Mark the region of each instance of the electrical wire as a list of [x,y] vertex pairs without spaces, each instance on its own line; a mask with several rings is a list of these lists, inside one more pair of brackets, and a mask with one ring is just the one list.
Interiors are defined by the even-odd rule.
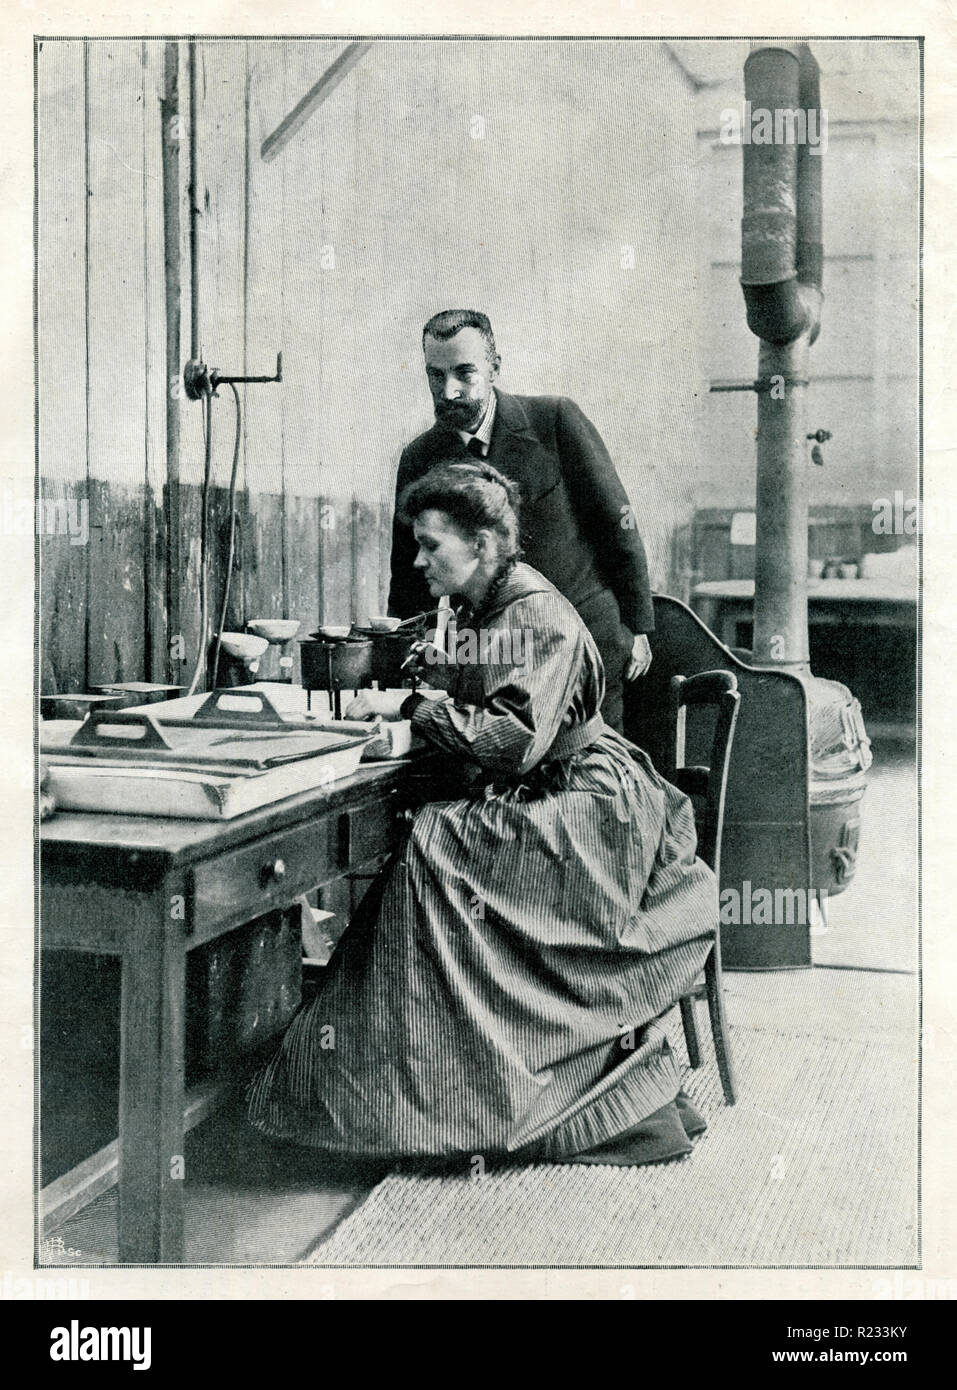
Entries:
[[216,641],[213,660],[211,686],[214,691],[217,687],[217,682],[223,630],[226,620],[233,568],[235,549],[236,519],[236,493],[241,435],[241,411],[239,395],[234,383],[228,382],[234,397],[236,417],[236,426],[229,493],[229,533],[225,580],[222,604],[216,635]]
[[201,588],[200,599],[200,633],[196,663],[187,693],[191,697],[195,692],[205,666],[209,624],[208,603],[208,549],[209,503],[212,457],[212,392],[208,389],[203,398],[205,411],[205,455],[201,507],[200,563]]

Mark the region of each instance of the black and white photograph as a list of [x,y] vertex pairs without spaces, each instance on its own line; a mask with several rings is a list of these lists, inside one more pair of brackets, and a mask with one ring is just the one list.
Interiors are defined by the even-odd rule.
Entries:
[[922,545],[956,528],[923,491],[922,355],[925,45],[920,36],[647,36],[619,34],[337,33],[324,6],[315,34],[34,34],[34,361],[22,360],[22,391],[35,390],[35,483],[5,489],[4,531],[35,544],[34,714],[36,899],[32,1012],[34,1273],[95,1287],[106,1270],[289,1270],[313,1299],[364,1271],[608,1271],[600,1297],[639,1298],[647,1271],[858,1271],[858,1298],[957,1297],[957,1267],[923,1268],[921,1059],[940,1042],[922,1009],[919,764],[937,756],[921,737]]

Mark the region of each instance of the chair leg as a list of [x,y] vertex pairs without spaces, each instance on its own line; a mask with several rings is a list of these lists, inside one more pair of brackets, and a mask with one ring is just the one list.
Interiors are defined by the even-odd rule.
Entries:
[[679,1001],[689,1065],[693,1069],[699,1068],[701,1064],[701,1056],[696,1027],[695,1010],[695,994],[692,992],[681,997]]
[[733,1105],[736,1101],[736,1091],[727,1020],[724,1007],[720,954],[720,946],[716,943],[709,956],[705,968],[706,986],[713,1041],[718,1069],[726,1104]]

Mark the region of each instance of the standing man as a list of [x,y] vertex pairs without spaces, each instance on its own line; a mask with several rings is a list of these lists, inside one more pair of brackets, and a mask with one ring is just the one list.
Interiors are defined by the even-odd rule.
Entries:
[[[612,728],[622,729],[623,683],[645,672],[652,658],[646,634],[654,629],[654,620],[645,552],[623,487],[599,433],[573,401],[561,396],[512,396],[493,387],[501,366],[488,316],[473,310],[447,310],[433,316],[422,331],[426,371],[437,423],[410,443],[401,454],[396,487],[396,502],[404,489],[440,460],[483,458],[520,486],[522,543],[527,562],[548,578],[574,605],[593,636],[605,665],[606,691],[601,715]],[[403,618],[431,608],[432,600],[420,573],[413,567],[417,549],[410,529],[399,518],[397,507],[393,527],[389,612]]]

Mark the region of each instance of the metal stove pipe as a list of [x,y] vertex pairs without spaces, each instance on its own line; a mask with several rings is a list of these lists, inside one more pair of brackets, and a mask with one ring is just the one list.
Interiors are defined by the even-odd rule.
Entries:
[[[745,63],[747,131],[744,142],[744,201],[742,223],[742,283],[749,327],[760,338],[759,361],[753,664],[790,672],[803,684],[808,708],[809,816],[812,887],[828,893],[840,893],[853,877],[860,826],[859,809],[871,756],[859,704],[841,683],[815,678],[809,670],[807,592],[809,461],[807,455],[806,410],[809,350],[819,331],[822,292],[821,195],[821,136],[823,132],[818,65],[806,44],[756,47]],[[749,124],[755,117],[764,123],[759,144]],[[809,139],[812,119],[818,125],[813,146]]]
[[755,664],[799,671],[808,670],[807,569],[808,474],[806,452],[806,395],[808,380],[808,349],[819,331],[821,298],[821,238],[820,153],[811,154],[807,141],[781,138],[785,112],[794,131],[798,112],[814,111],[819,122],[819,69],[806,44],[763,46],[750,53],[745,65],[746,113],[773,122],[773,139],[757,144],[749,127],[744,140],[744,202],[742,222],[742,284],[749,327],[762,340],[759,353],[755,587],[753,658]]

